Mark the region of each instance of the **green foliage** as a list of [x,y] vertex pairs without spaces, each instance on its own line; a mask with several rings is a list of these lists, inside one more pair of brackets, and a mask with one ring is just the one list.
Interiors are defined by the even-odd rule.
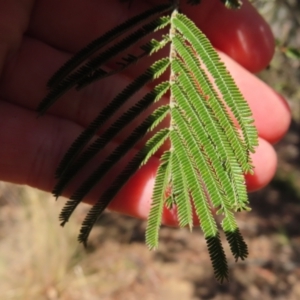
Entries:
[[282,52],[289,58],[297,60],[300,60],[300,49],[299,49],[292,47],[287,47],[279,46],[279,50]]
[[[160,225],[164,208],[177,209],[179,225],[193,227],[193,207],[200,222],[206,240],[216,277],[221,282],[229,276],[226,258],[221,241],[217,223],[212,212],[216,210],[223,219],[220,225],[224,231],[234,257],[244,259],[248,254],[246,245],[239,231],[234,215],[236,211],[249,210],[244,174],[253,172],[249,153],[253,152],[258,140],[250,109],[210,42],[191,20],[178,12],[177,3],[172,3],[159,6],[131,19],[108,32],[82,50],[57,71],[48,84],[50,90],[39,106],[39,113],[43,113],[64,93],[72,87],[80,88],[96,80],[110,76],[131,66],[139,60],[160,50],[170,43],[169,56],[158,60],[127,86],[106,106],[73,143],[58,167],[56,174],[58,181],[53,191],[54,196],[59,197],[76,174],[96,155],[125,127],[156,101],[159,107],[128,135],[120,145],[116,147],[78,188],[67,202],[60,215],[62,226],[66,223],[77,206],[84,198],[127,153],[149,132],[154,132],[141,149],[100,196],[97,202],[91,209],[83,222],[78,241],[86,244],[90,231],[100,215],[132,175],[154,155],[168,139],[171,146],[161,157],[154,188],[146,233],[146,242],[150,249],[158,247]],[[107,62],[122,53],[147,35],[164,28],[170,25],[169,34],[163,36],[160,41],[153,39],[140,47],[142,52],[138,56],[127,55],[115,70],[109,73],[102,68]],[[169,81],[156,83],[153,89],[127,110],[91,144],[91,140],[108,120],[139,91],[146,85],[159,79],[167,70],[169,74]],[[156,132],[154,131],[166,117],[170,118],[169,126]],[[228,7],[238,8],[238,1],[225,1]],[[168,104],[161,105],[160,100],[166,94],[169,98]],[[241,130],[236,130],[231,114]],[[200,1],[189,1],[191,5]]]

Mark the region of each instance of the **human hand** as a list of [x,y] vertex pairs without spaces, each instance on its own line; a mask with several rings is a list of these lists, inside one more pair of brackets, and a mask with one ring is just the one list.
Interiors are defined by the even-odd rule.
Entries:
[[[36,107],[46,93],[46,82],[54,72],[59,67],[78,50],[95,38],[128,18],[149,8],[149,1],[134,1],[130,10],[118,0],[107,1],[51,0],[23,0],[22,2],[14,0],[0,0],[0,146],[0,180],[29,185],[50,192],[55,184],[54,175],[57,165],[72,142],[94,117],[97,112],[110,100],[116,87],[128,84],[135,73],[114,76],[108,81],[96,83],[79,92],[70,90],[43,118],[37,119]],[[248,2],[244,1],[242,9],[238,11],[230,11],[224,8],[219,0],[203,0],[201,5],[194,7],[187,6],[182,9],[194,20],[207,35],[218,49],[226,54],[221,55],[253,111],[260,138],[260,143],[253,157],[255,168],[255,176],[246,176],[249,191],[261,188],[267,184],[273,176],[276,168],[276,155],[271,145],[282,137],[289,126],[290,116],[288,106],[279,95],[249,72],[256,72],[268,65],[274,50],[274,41],[268,26],[261,18]],[[154,157],[133,176],[111,204],[110,209],[134,216],[145,218],[148,214],[156,169],[159,163],[158,158]],[[87,201],[92,204],[105,186],[113,180],[109,175],[89,196]],[[166,213],[164,217],[164,223],[171,224],[177,223],[172,214]],[[82,174],[71,186],[66,195],[70,194],[86,174]],[[126,161],[122,160],[113,173],[123,168]],[[162,3],[158,0],[151,2]]]

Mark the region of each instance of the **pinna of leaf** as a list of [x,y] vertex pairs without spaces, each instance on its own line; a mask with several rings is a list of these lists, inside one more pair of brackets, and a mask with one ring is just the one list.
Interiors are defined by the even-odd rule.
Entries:
[[[253,152],[258,143],[257,131],[253,124],[252,114],[246,102],[210,42],[192,21],[178,11],[178,0],[170,3],[159,5],[130,19],[107,32],[80,51],[60,68],[48,82],[49,92],[39,105],[38,110],[41,115],[58,100],[60,96],[73,87],[77,89],[127,69],[144,57],[151,55],[169,45],[169,56],[156,61],[121,91],[110,102],[75,140],[61,161],[56,172],[57,182],[52,193],[58,198],[76,174],[112,140],[125,127],[155,102],[160,105],[116,147],[70,197],[60,215],[61,225],[65,224],[81,201],[129,151],[148,133],[153,131],[167,116],[171,119],[168,127],[155,131],[143,146],[102,194],[84,219],[78,240],[86,245],[90,231],[100,215],[133,174],[168,140],[171,146],[161,157],[154,188],[146,233],[146,242],[150,249],[157,248],[163,208],[176,206],[180,227],[193,226],[192,213],[193,207],[200,221],[216,277],[221,282],[228,277],[228,268],[217,225],[212,210],[223,217],[221,226],[229,243],[231,251],[236,260],[247,258],[248,251],[237,225],[234,215],[236,211],[249,210],[244,174],[254,172],[249,153]],[[159,83],[128,109],[95,140],[91,142],[103,125],[117,113],[124,110],[123,105],[147,84],[158,80],[165,72],[169,72],[169,80]],[[151,39],[140,47],[141,52],[137,55],[127,54],[113,71],[106,71],[105,66],[149,35],[168,27],[168,34],[162,34],[161,40]],[[223,1],[227,6],[236,7],[239,1]],[[160,104],[162,97],[168,95],[169,99],[168,104]],[[239,131],[235,126],[229,111],[238,124]],[[200,1],[194,0],[187,3],[196,4]]]

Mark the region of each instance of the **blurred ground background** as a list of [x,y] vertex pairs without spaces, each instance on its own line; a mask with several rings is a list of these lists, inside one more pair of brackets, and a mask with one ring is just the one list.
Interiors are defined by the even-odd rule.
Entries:
[[57,217],[63,201],[56,204],[50,195],[29,188],[0,183],[0,298],[5,299],[91,300],[95,299],[112,300],[129,300],[142,299],[146,300],[175,299],[193,300],[198,299],[242,300],[255,299],[293,300],[300,299],[300,132],[300,60],[287,58],[280,49],[288,45],[300,49],[300,1],[253,1],[272,24],[276,36],[283,45],[277,52],[268,70],[259,75],[287,98],[292,108],[293,120],[290,130],[285,138],[276,147],[280,159],[277,174],[269,186],[261,191],[250,195],[253,212],[238,215],[240,227],[249,247],[250,257],[244,262],[236,263],[230,259],[231,278],[229,283],[219,285],[214,278],[205,243],[199,230],[195,229],[193,233],[183,229],[162,228],[159,251],[149,252],[144,243],[145,222],[116,214],[106,213],[93,231],[88,250],[84,251],[76,242],[77,231],[88,207],[83,204],[63,230],[59,225]]

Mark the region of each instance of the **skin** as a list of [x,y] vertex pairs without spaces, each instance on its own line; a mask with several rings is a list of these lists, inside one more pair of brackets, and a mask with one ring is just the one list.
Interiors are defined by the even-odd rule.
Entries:
[[[50,192],[55,184],[54,172],[65,151],[83,129],[115,93],[115,86],[125,86],[135,74],[131,72],[115,76],[108,81],[101,81],[79,92],[69,91],[43,118],[38,118],[35,109],[46,93],[46,82],[58,67],[86,44],[109,29],[130,17],[162,1],[135,1],[129,11],[126,4],[116,0],[107,1],[55,0],[0,0],[0,163],[0,180],[27,185]],[[252,109],[261,140],[253,158],[256,173],[252,176],[246,176],[248,190],[253,191],[264,187],[272,178],[276,169],[277,157],[271,145],[281,139],[287,130],[290,122],[290,114],[288,106],[283,98],[252,74],[261,70],[269,64],[274,50],[274,40],[269,27],[246,0],[240,11],[229,11],[217,0],[203,0],[201,5],[194,7],[183,5],[182,9],[207,35],[218,50]],[[152,159],[134,175],[110,205],[110,209],[144,219],[148,214],[156,170],[159,162],[157,156]],[[114,174],[124,166],[129,157],[125,157],[105,179],[103,184],[91,192],[86,201],[92,203],[97,199],[97,195],[112,181]],[[164,212],[164,224],[176,225],[176,218],[173,212]],[[67,197],[88,172],[88,168],[74,182],[66,193]],[[108,153],[120,140],[116,140],[108,146]],[[132,156],[136,149],[128,155]],[[143,62],[138,68],[143,68]]]

